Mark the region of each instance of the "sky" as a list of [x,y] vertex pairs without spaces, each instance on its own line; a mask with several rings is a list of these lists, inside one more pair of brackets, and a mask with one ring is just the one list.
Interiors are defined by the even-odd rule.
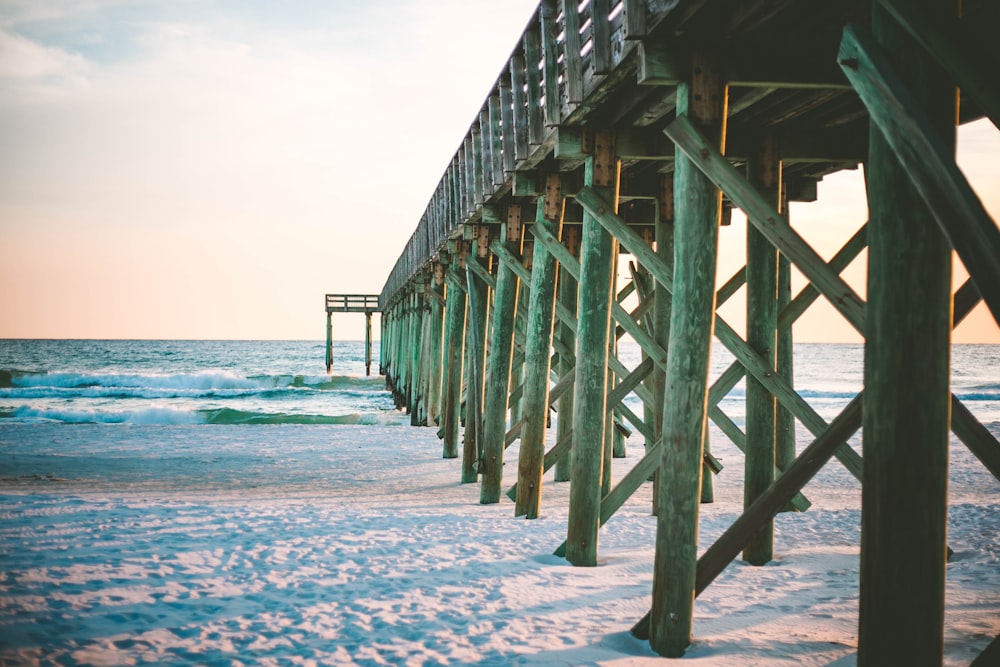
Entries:
[[[250,2],[235,0],[0,0],[0,337],[319,339],[325,335],[324,293],[378,293],[537,4],[537,0],[407,0]],[[847,171],[820,183],[821,203],[791,209],[792,221],[824,257],[830,257],[866,217],[860,173]],[[1000,211],[1000,187],[986,160],[1000,154],[1000,135],[982,122],[960,135],[960,161],[990,210]],[[812,311],[796,328],[797,340],[861,340],[827,307]],[[955,333],[957,342],[1000,342],[1000,332],[983,307]],[[738,268],[744,233],[738,221],[722,232],[721,281]],[[336,338],[363,338],[363,317],[335,316]],[[737,328],[742,316],[735,301],[727,316]],[[853,273],[863,291],[863,267]]]

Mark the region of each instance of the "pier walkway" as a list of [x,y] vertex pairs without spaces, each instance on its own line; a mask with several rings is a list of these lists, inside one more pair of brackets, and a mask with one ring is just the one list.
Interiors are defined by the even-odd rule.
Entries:
[[[1000,2],[966,0],[960,17],[952,0],[853,0],[825,3],[803,0],[543,0],[532,14],[382,289],[381,367],[415,423],[439,426],[445,457],[461,458],[461,481],[481,484],[481,502],[498,503],[511,483],[516,516],[539,515],[545,470],[570,483],[567,541],[557,550],[576,566],[597,564],[600,528],[641,484],[656,475],[657,536],[651,611],[632,628],[663,656],[681,656],[690,642],[695,599],[737,555],[756,566],[773,560],[773,518],[778,511],[809,507],[800,489],[834,456],[863,486],[858,665],[940,664],[946,559],[947,455],[950,430],[1000,477],[1000,443],[949,391],[951,331],[981,299],[1000,322],[1000,232],[954,162],[955,124],[985,117],[1000,123],[1000,58],[995,39]],[[865,390],[829,423],[794,388],[791,326],[821,296],[866,340]],[[826,263],[788,222],[787,202],[815,200],[823,176],[861,166],[867,182],[869,221]],[[705,436],[709,418],[745,453],[745,513],[706,551],[697,544],[699,502],[711,502],[717,464]],[[716,287],[718,235],[736,208],[749,218],[745,267]],[[608,471],[629,427],[644,435],[647,455],[612,489]],[[719,408],[719,401],[745,376],[747,406],[743,429]],[[741,289],[747,297],[746,336],[728,324],[716,309]],[[867,250],[868,282],[864,299],[839,272]],[[737,360],[710,383],[708,354],[714,336]],[[644,350],[642,363],[628,368],[616,355],[616,340],[629,335]],[[502,476],[505,447],[520,439],[516,481]],[[953,249],[971,279],[952,294]],[[550,406],[558,412],[556,445],[544,451]],[[797,454],[794,429],[807,429],[815,440]],[[790,290],[792,266],[809,281],[796,295]],[[631,279],[617,285],[618,262],[628,260]],[[640,416],[621,400],[631,393],[645,406]],[[861,454],[846,442],[862,428]]]

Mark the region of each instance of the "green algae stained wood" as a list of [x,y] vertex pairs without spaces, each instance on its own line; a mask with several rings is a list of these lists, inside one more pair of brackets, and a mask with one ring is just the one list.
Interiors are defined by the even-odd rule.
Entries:
[[475,272],[469,267],[483,260],[476,257],[470,257],[467,262],[467,319],[466,350],[467,357],[466,366],[467,377],[466,388],[466,426],[463,444],[462,467],[462,483],[473,483],[478,481],[478,470],[482,452],[482,419],[485,355],[486,317],[489,294],[487,283],[475,277]]
[[[571,467],[569,516],[567,530],[567,559],[576,566],[593,566],[597,564],[597,554],[602,472],[609,333],[613,260],[617,249],[615,240],[586,209],[582,228],[576,357],[576,380],[573,418],[574,444]],[[595,187],[597,192],[614,201],[617,195],[617,161],[613,159],[612,133],[603,131],[596,134],[595,153],[585,163],[585,183]]]
[[[777,319],[777,251],[753,225],[747,225],[746,273],[747,297],[747,344],[759,354],[773,369],[776,365]],[[775,461],[775,415],[776,403],[773,395],[756,378],[750,377],[746,381],[746,424],[744,486],[744,509],[748,508],[774,481]],[[776,153],[773,136],[761,138],[760,144],[748,164],[749,178],[767,199],[780,209],[780,176],[781,164]],[[752,565],[764,565],[773,558],[774,522],[767,522],[745,548],[743,558]]]
[[428,364],[429,368],[428,411],[428,425],[436,424],[440,421],[441,405],[442,363],[443,325],[444,309],[442,305],[444,294],[444,267],[439,261],[434,264],[434,277],[431,288],[433,295],[431,299],[431,319],[429,355]]
[[[650,644],[656,653],[674,658],[683,654],[691,640],[703,445],[707,416],[708,374],[715,309],[715,279],[722,192],[678,150],[675,171],[674,280],[663,423]],[[678,114],[689,116],[707,132],[716,152],[725,142],[724,112],[726,91],[712,62],[695,52],[692,81],[678,86]]]
[[[549,377],[556,290],[557,265],[552,255],[540,244],[535,244],[531,279],[525,347],[525,361],[521,440],[518,465],[518,490],[515,502],[515,515],[533,519],[540,515],[545,437],[548,412]],[[561,184],[558,175],[548,177],[545,197],[538,200],[535,227],[544,226],[553,234],[558,235],[562,208]],[[546,214],[550,208],[555,211],[556,220],[550,220]]]
[[444,355],[446,362],[444,367],[442,392],[443,396],[442,414],[443,458],[457,458],[460,423],[463,355],[466,312],[466,296],[460,285],[455,264],[458,258],[453,258],[447,274],[446,330]]
[[[946,551],[951,315],[951,252],[933,214],[912,181],[912,166],[897,155],[899,147],[887,139],[873,112],[868,175],[870,221],[868,260],[868,303],[863,430],[864,475],[862,494],[858,665],[862,667],[891,664],[938,666],[942,662]],[[894,70],[914,98],[909,113],[926,117],[925,140],[954,152],[956,99],[954,86],[890,17],[876,7],[873,11],[873,32],[887,59],[884,68]],[[912,9],[930,20],[950,18],[944,2],[914,1]],[[922,155],[931,163],[939,155]]]
[[[485,392],[482,479],[479,502],[486,504],[499,502],[502,491],[502,476],[504,457],[507,412],[513,349],[514,331],[517,307],[518,278],[507,262],[501,262],[498,266],[489,352],[487,359],[487,370]],[[516,229],[520,227],[520,207],[512,204],[508,209],[508,222],[501,227],[503,242],[510,252],[520,255],[520,232],[511,241],[508,231],[513,217]]]
[[[560,263],[558,281],[559,301],[575,319],[577,308],[577,279]],[[560,441],[572,432],[572,417],[575,391],[567,391],[560,396],[558,404],[557,433],[556,440]],[[571,454],[558,459],[554,476],[555,481],[569,481],[571,474]],[[569,325],[560,322],[559,327],[561,341],[564,347],[571,350],[575,349],[575,333]],[[575,358],[569,353],[560,353],[559,358],[559,371],[561,377],[567,377],[575,368]],[[564,239],[567,234],[564,229]]]

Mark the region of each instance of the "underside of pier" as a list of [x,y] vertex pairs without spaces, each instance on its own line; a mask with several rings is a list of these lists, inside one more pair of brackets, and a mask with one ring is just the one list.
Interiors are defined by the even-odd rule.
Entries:
[[[801,488],[835,456],[863,488],[858,665],[940,665],[943,643],[948,441],[953,432],[995,476],[1000,476],[1000,444],[949,391],[951,331],[981,300],[1000,322],[1000,232],[954,162],[956,125],[985,117],[1000,124],[999,2],[940,0],[542,0],[472,123],[382,291],[381,368],[415,423],[439,428],[445,457],[461,458],[461,481],[480,484],[483,504],[512,497],[516,516],[538,517],[545,470],[571,485],[566,540],[557,550],[576,566],[597,564],[600,528],[639,487],[655,476],[657,525],[652,608],[632,629],[663,656],[681,656],[690,642],[695,599],[735,557],[760,566],[773,559],[773,518],[779,511],[808,509]],[[865,341],[864,391],[829,423],[794,388],[791,324],[818,299],[825,299]],[[815,200],[820,179],[839,170],[864,169],[869,218],[828,262],[789,224],[788,202]],[[710,501],[718,466],[705,437],[710,419],[745,453],[745,511],[707,551],[697,543],[699,504]],[[736,208],[748,219],[744,268],[717,281],[719,233]],[[630,427],[645,437],[646,456],[612,488],[610,467]],[[745,336],[718,315],[718,308],[744,286],[747,305]],[[720,411],[719,400],[746,378],[745,429]],[[867,249],[867,284],[864,299],[839,274]],[[737,360],[713,381],[708,372],[713,339]],[[643,362],[628,368],[617,356],[617,341],[624,335],[640,345]],[[518,439],[517,480],[502,477],[505,450]],[[952,264],[956,255],[971,278],[952,293]],[[558,411],[555,444],[545,451],[550,411]],[[811,432],[812,444],[796,452],[795,426]],[[792,294],[792,268],[805,276],[806,287]],[[631,394],[645,406],[640,416],[622,401]],[[861,428],[862,452],[846,443]]]

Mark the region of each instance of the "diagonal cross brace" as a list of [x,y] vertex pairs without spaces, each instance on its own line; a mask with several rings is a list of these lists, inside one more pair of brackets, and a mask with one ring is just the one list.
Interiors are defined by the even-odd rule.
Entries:
[[935,129],[893,69],[872,37],[859,27],[848,25],[844,31],[838,58],[842,69],[869,112],[871,119],[894,152],[946,238],[959,256],[979,290],[995,321],[1000,325],[1000,231],[977,197]]

